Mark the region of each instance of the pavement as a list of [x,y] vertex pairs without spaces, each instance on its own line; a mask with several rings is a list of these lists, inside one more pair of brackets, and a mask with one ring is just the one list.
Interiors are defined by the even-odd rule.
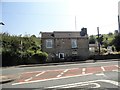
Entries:
[[[43,64],[39,64],[25,65],[20,65],[16,67],[29,67],[42,66],[52,65],[56,65],[69,64],[82,63],[80,62],[85,63],[93,63],[95,61],[93,60],[88,60],[86,61],[81,61],[73,62],[69,62],[55,63],[51,63]],[[8,83],[13,81],[17,79],[19,76],[20,75],[11,74],[13,75],[4,75],[6,76],[0,75],[0,84]],[[116,61],[116,59],[111,59],[113,60],[108,60],[111,61]],[[100,60],[103,61],[109,61],[107,60]],[[118,59],[117,58],[117,60],[118,60]],[[98,60],[97,59],[97,61],[98,61]]]

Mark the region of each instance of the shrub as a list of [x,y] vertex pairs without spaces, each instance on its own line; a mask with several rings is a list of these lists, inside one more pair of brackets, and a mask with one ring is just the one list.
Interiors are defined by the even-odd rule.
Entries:
[[2,66],[9,66],[18,65],[18,60],[21,58],[18,57],[18,53],[12,53],[12,51],[5,51],[7,52],[2,52]]
[[46,52],[40,52],[42,53],[37,53],[32,56],[31,58],[32,62],[37,63],[45,63],[47,59],[48,55]]

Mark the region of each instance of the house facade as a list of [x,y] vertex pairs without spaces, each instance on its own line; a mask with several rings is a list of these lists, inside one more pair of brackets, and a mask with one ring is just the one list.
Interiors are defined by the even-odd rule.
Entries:
[[67,31],[62,31],[46,32],[41,32],[41,37],[42,47],[41,45],[42,51],[49,53],[48,54],[48,58],[49,60],[53,60],[57,58],[63,60],[61,59],[66,59],[67,61],[68,57],[70,59],[74,59],[71,57],[77,57],[79,59],[84,59],[88,57],[89,55],[89,42],[88,37],[86,31],[85,33],[83,29],[83,32],[78,32],[72,31],[74,32],[70,31],[69,32]]

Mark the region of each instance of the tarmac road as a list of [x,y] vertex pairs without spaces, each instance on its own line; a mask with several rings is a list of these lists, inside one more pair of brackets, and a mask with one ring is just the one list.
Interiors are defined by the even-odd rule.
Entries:
[[69,88],[67,89],[74,88],[115,88],[116,90],[118,89],[120,80],[117,78],[120,78],[119,72],[119,68],[118,61],[112,61],[108,62],[104,62],[88,63],[71,64],[61,65],[46,66],[28,67],[15,67],[14,69],[12,68],[6,69],[2,72],[5,74],[9,73],[11,69],[16,70],[11,72],[13,73],[13,72],[17,73],[21,73],[18,79],[13,82],[3,84],[2,86],[3,90],[5,90],[5,88],[23,88],[27,89],[28,88],[32,90],[38,90],[49,89],[58,88],[56,89],[63,88]]

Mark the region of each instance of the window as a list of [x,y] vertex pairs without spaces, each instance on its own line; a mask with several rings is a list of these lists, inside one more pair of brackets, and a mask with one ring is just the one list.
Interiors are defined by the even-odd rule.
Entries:
[[48,39],[50,40],[46,40],[46,48],[52,48],[52,40]]
[[77,40],[76,39],[73,39],[71,40],[72,48],[77,48]]

